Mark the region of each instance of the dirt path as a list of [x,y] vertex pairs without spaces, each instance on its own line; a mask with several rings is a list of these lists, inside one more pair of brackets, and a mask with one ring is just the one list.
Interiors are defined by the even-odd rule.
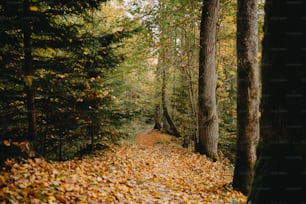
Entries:
[[239,193],[230,189],[229,184],[232,179],[232,170],[225,161],[212,162],[204,156],[182,149],[170,136],[154,131],[148,131],[135,137],[137,142],[111,147],[107,153],[99,153],[94,157],[90,157],[80,160],[50,163],[40,159],[36,160],[30,160],[23,164],[15,164],[9,172],[0,172],[0,203],[70,203],[100,203],[147,204],[182,203],[222,204],[241,203],[245,203],[245,197]]

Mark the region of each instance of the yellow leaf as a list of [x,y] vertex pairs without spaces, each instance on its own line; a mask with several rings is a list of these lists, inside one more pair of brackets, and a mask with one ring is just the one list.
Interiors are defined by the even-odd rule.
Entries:
[[67,191],[69,192],[75,190],[75,186],[73,184],[69,184],[65,183],[67,184],[63,184],[63,186],[66,192]]
[[30,11],[34,11],[34,12],[38,11],[38,7],[36,6],[30,6],[29,9]]
[[63,193],[60,193],[56,196],[59,201],[63,203],[66,203],[66,201],[65,197]]
[[26,86],[31,87],[32,86],[32,82],[33,80],[31,75],[26,75],[28,76],[24,76],[24,81]]
[[51,196],[48,196],[48,202],[52,201],[50,202],[55,201],[56,201],[56,199],[53,195],[49,195]]
[[4,139],[3,144],[8,147],[8,146],[12,145],[11,144],[9,140],[5,140]]

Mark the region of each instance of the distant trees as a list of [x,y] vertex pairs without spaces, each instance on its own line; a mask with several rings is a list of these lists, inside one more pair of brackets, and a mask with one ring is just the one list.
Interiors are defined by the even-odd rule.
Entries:
[[[142,18],[147,32],[147,41],[151,42],[152,50],[159,62],[157,70],[155,74],[156,80],[156,104],[161,104],[161,90],[163,69],[165,70],[166,78],[166,92],[165,96],[167,100],[167,111],[173,123],[184,141],[184,146],[194,148],[194,143],[199,144],[198,127],[198,97],[199,47],[200,29],[202,6],[203,1],[177,0],[162,0],[158,1],[154,1],[154,4],[146,4],[147,1],[133,1],[133,6],[138,5],[136,12],[140,11],[139,16],[146,16]],[[236,3],[230,1],[221,1],[222,8],[218,9],[220,15],[216,21],[216,52],[215,58],[214,77],[216,81],[215,88],[215,97],[218,102],[219,110],[217,110],[220,115],[219,121],[223,135],[232,137],[236,130],[235,115],[236,117],[236,68],[235,43],[235,27],[234,20]],[[163,121],[171,132],[167,121],[164,116]]]
[[238,1],[237,24],[237,49],[238,71],[237,78],[238,83],[237,98],[237,124],[238,130],[237,143],[236,160],[233,183],[234,188],[246,194],[250,191],[250,186],[254,171],[254,167],[256,160],[256,150],[259,137],[259,79],[258,56],[258,38],[257,5],[257,0],[240,1]]
[[[176,135],[181,135],[188,144],[190,139],[193,139],[196,131],[196,99],[197,82],[196,78],[197,72],[198,40],[198,34],[199,10],[197,1],[185,1],[178,0],[172,1],[166,0],[154,1],[154,3],[149,3],[145,1],[133,1],[133,8],[138,4],[137,15],[144,16],[143,21],[144,26],[147,32],[147,42],[150,42],[152,52],[157,62],[155,75],[155,95],[154,99],[155,103],[160,105],[160,109],[164,130]],[[161,103],[164,103],[166,109],[163,109]]]
[[[177,137],[181,137],[181,136],[176,127],[170,116],[168,109],[168,102],[166,96],[166,86],[167,82],[166,78],[167,76],[166,71],[164,66],[162,69],[161,67],[161,79],[162,77],[161,96],[162,112],[162,116],[164,119],[164,130],[168,132]],[[161,59],[164,60],[166,59]],[[169,129],[168,127],[169,124]],[[162,63],[163,65],[163,62]]]
[[263,48],[262,71],[262,111],[260,131],[260,140],[258,156],[256,164],[255,174],[248,200],[249,204],[282,203],[306,203],[306,179],[305,175],[306,169],[306,153],[305,140],[306,116],[305,112],[306,108],[306,88],[305,84],[306,74],[306,60],[305,56],[306,38],[305,16],[306,2],[302,0],[268,0],[265,5],[265,18]]
[[163,2],[159,2],[160,10],[160,21],[159,25],[160,33],[160,38],[159,40],[162,46],[159,50],[158,57],[158,71],[160,75],[159,75],[161,82],[161,101],[162,111],[163,125],[163,129],[167,132],[177,137],[181,136],[169,113],[168,108],[168,104],[167,87],[169,75],[168,73],[169,71],[169,66],[167,63],[167,58],[170,57],[166,55],[167,50],[168,46],[167,47],[168,39],[164,36],[168,35],[165,33],[168,28],[166,28],[166,22],[164,22],[165,15],[167,15],[166,10],[167,7],[165,7]]
[[197,145],[196,143],[197,150],[201,153],[206,155],[216,161],[218,155],[217,151],[219,131],[219,126],[218,121],[216,99],[216,93],[217,81],[215,61],[215,52],[217,32],[217,25],[219,4],[219,0],[203,0],[200,36],[200,45],[199,68],[199,85],[198,101],[199,105],[198,122],[199,140]]

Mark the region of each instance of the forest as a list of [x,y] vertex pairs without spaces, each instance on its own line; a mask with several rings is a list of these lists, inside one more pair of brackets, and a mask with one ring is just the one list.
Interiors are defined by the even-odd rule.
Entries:
[[164,203],[243,204],[295,204],[306,203],[306,59],[306,3],[302,0],[70,0],[2,0],[0,4],[0,193],[0,204],[31,203]]

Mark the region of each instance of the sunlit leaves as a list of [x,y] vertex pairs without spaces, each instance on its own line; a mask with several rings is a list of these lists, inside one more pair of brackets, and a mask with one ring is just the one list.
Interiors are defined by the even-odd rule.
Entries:
[[35,12],[39,10],[37,6],[31,6],[30,5],[29,10]]
[[[207,204],[239,202],[244,203],[246,197],[235,191],[231,190],[230,185],[232,170],[229,166],[227,161],[212,162],[205,157],[182,149],[169,136],[154,132],[140,135],[139,145],[131,144],[111,147],[106,154],[97,153],[95,157],[82,160],[49,163],[42,159],[29,160],[22,164],[13,163],[9,172],[4,171],[0,172],[0,199],[12,203],[118,203],[200,203]],[[150,146],[142,142],[149,137],[152,142]]]

